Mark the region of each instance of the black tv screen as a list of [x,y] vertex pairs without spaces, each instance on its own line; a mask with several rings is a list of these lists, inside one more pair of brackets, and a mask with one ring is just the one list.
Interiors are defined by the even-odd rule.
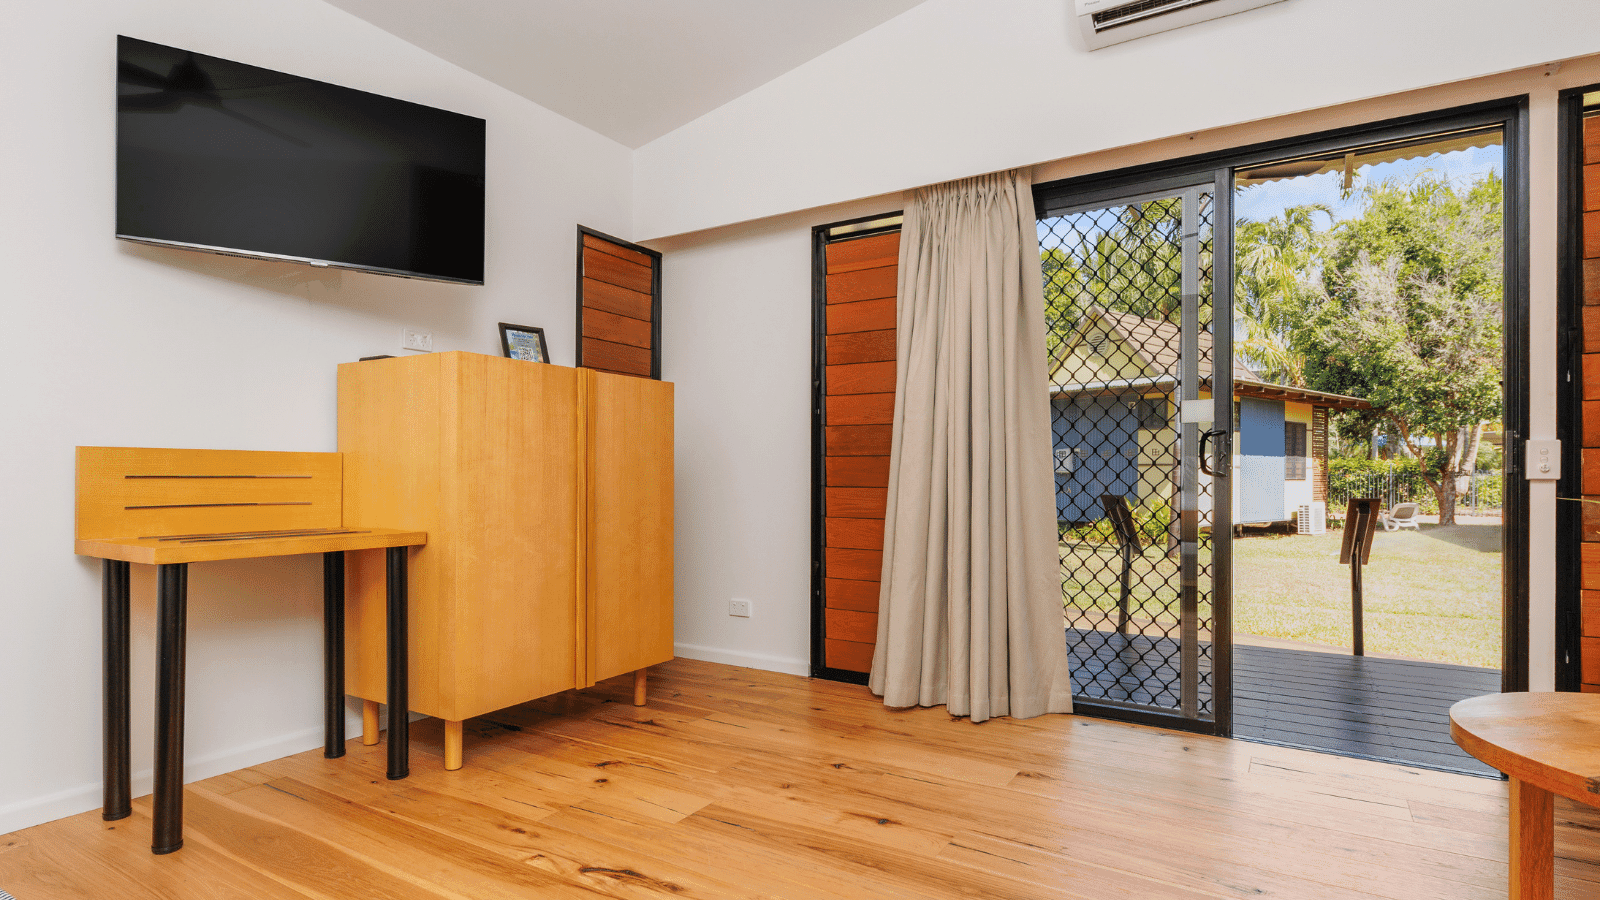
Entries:
[[116,236],[133,241],[474,284],[483,283],[485,120],[127,37],[118,37]]

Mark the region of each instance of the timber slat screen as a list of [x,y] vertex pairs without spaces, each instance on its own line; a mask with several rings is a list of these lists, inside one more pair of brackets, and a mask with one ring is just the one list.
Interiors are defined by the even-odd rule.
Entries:
[[661,254],[580,226],[578,236],[577,365],[602,371],[659,379],[661,362],[660,346]]
[[897,227],[893,232],[833,239],[824,245],[825,273],[819,326],[823,332],[820,421],[822,433],[821,540],[822,646],[823,668],[846,674],[869,672],[876,636],[896,373],[896,300],[900,233]]
[[1581,550],[1581,605],[1582,611],[1581,672],[1582,691],[1600,693],[1600,115],[1590,114],[1583,121],[1582,229],[1583,233],[1582,270],[1583,312],[1582,318],[1583,376],[1582,454],[1583,542]]

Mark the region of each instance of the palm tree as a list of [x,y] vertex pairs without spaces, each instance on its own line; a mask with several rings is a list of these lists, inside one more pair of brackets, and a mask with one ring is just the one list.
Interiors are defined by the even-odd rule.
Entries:
[[1322,243],[1316,217],[1320,213],[1332,220],[1332,212],[1325,204],[1309,204],[1286,208],[1281,215],[1261,222],[1241,220],[1236,227],[1236,271],[1235,318],[1243,333],[1236,333],[1235,347],[1238,355],[1267,380],[1299,387],[1306,386],[1305,359],[1291,339],[1311,300],[1319,294]]

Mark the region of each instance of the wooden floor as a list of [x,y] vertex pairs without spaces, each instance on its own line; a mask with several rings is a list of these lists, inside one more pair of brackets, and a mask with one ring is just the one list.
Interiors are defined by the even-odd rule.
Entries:
[[1502,675],[1496,670],[1423,662],[1238,644],[1234,649],[1234,734],[1239,737],[1485,776],[1497,776],[1497,772],[1457,748],[1449,735],[1449,707],[1459,700],[1500,691]]
[[[438,722],[418,723],[411,779],[386,782],[383,749],[352,742],[346,759],[329,761],[313,751],[190,785],[187,795],[185,848],[169,857],[150,856],[149,799],[136,800],[133,818],[105,824],[92,812],[0,837],[0,888],[23,900],[73,898],[500,900],[531,898],[933,898],[1391,898],[1395,900],[1484,900],[1506,896],[1506,785],[1497,781],[1069,716],[970,723],[936,709],[890,712],[860,687],[682,660],[659,667],[647,708],[632,708],[626,679],[469,722],[465,770],[441,770]],[[1596,819],[1560,829],[1559,897],[1600,898]]]

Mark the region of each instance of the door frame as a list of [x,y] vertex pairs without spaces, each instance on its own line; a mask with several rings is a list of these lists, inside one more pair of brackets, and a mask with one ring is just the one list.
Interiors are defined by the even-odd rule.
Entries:
[[[1521,467],[1520,444],[1529,434],[1529,339],[1530,317],[1528,240],[1529,102],[1526,94],[1496,100],[1254,144],[1184,158],[1044,183],[1034,187],[1036,217],[1042,218],[1051,210],[1091,203],[1165,184],[1182,184],[1209,173],[1217,180],[1215,223],[1232,222],[1232,175],[1236,169],[1296,156],[1327,153],[1354,145],[1421,137],[1441,131],[1498,125],[1503,128],[1504,165],[1503,400],[1504,516],[1502,552],[1502,692],[1527,691],[1529,661],[1529,486]],[[1216,227],[1213,254],[1216,271],[1230,274],[1213,278],[1216,291],[1226,291],[1226,307],[1232,309],[1233,228]],[[1226,585],[1231,596],[1232,552],[1218,555],[1213,585]],[[1231,334],[1218,333],[1215,352],[1232,354]],[[1110,713],[1108,717],[1145,722],[1145,716]],[[1231,736],[1231,709],[1227,729],[1216,732]],[[1225,626],[1220,615],[1214,626],[1220,631]]]

